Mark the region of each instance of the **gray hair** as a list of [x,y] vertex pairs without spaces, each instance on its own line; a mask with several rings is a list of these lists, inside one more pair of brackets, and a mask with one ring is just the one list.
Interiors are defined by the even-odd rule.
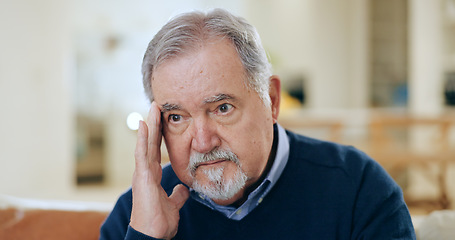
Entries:
[[151,83],[153,71],[163,62],[180,54],[186,50],[190,50],[196,48],[197,44],[212,39],[216,37],[229,39],[235,47],[238,53],[245,70],[246,76],[246,85],[258,93],[265,105],[270,106],[270,102],[269,89],[271,72],[271,66],[267,58],[267,54],[262,46],[260,38],[255,28],[244,19],[233,15],[227,11],[222,9],[214,9],[206,13],[197,11],[182,14],[172,19],[162,27],[150,42],[145,53],[142,65],[143,83],[145,91],[151,102],[153,101],[153,95],[151,87]]

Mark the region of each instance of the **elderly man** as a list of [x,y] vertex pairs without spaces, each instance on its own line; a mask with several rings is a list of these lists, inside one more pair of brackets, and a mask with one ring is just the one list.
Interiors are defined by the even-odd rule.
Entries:
[[[135,158],[136,166],[133,178],[132,189],[123,194],[101,228],[101,239],[415,239],[412,223],[400,189],[376,162],[354,148],[304,137],[285,130],[277,123],[280,99],[280,79],[271,74],[271,68],[256,30],[243,19],[232,15],[224,10],[216,9],[207,13],[193,12],[181,15],[167,23],[151,41],[145,54],[143,65],[144,87],[152,103],[147,123],[140,122]],[[171,164],[161,168],[160,144],[163,136]]]

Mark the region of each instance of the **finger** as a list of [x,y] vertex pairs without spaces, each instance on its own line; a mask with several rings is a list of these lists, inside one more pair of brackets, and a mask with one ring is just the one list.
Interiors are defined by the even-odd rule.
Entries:
[[155,160],[159,163],[161,163],[161,161],[160,149],[162,134],[161,136],[161,112],[156,102],[152,102],[147,120],[148,130],[148,150],[147,154],[151,161]]
[[175,186],[172,193],[169,198],[174,202],[179,210],[181,209],[186,201],[189,197],[189,191],[186,187],[181,184]]
[[146,165],[147,158],[146,156],[147,152],[148,140],[148,129],[146,124],[142,121],[140,121],[137,136],[137,140],[135,152],[135,158],[136,168],[141,169],[145,169]]

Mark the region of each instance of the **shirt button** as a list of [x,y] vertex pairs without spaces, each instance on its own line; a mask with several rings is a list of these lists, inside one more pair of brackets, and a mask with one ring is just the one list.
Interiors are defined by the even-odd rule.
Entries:
[[258,200],[258,204],[262,202],[263,200],[263,198],[261,198]]
[[242,211],[242,209],[238,209],[236,212],[237,215],[240,215]]

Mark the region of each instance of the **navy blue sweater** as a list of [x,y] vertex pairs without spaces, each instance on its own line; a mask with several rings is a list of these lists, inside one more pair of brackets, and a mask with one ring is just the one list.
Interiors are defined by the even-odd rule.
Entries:
[[[408,209],[404,202],[400,188],[378,164],[366,155],[354,148],[317,140],[287,132],[290,142],[290,153],[289,160],[281,177],[259,206],[240,221],[232,220],[190,198],[180,211],[180,219],[178,232],[174,239],[318,239],[416,239]],[[130,189],[120,197],[115,207],[102,226],[100,239],[153,239],[142,234],[129,227],[132,203],[132,193]],[[170,166],[163,169],[162,186],[169,195],[174,186],[180,182]]]

